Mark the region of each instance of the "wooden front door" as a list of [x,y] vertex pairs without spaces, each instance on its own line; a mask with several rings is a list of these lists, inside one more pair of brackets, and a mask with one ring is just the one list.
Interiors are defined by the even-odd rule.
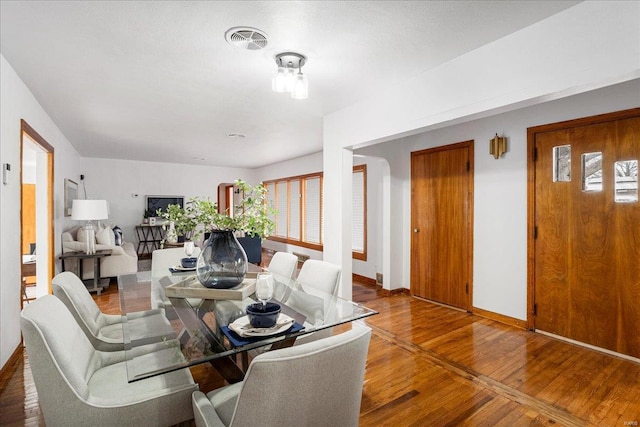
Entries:
[[640,357],[640,247],[640,206],[637,189],[638,165],[640,158],[640,109],[529,129],[529,142],[534,154],[533,272],[534,292],[534,328],[635,357]]
[[411,291],[413,295],[471,311],[472,222],[473,166],[473,140],[461,143],[415,152],[411,154],[412,222],[411,259]]

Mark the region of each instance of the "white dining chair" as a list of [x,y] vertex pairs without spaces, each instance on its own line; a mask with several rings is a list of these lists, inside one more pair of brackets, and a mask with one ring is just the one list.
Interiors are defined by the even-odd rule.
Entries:
[[193,416],[191,404],[192,393],[199,388],[194,382],[189,369],[183,369],[129,383],[127,379],[127,358],[135,353],[137,362],[151,367],[165,360],[175,360],[183,354],[168,342],[148,345],[140,355],[135,348],[125,355],[125,351],[105,352],[96,350],[65,305],[54,295],[45,295],[28,305],[22,312],[20,322],[30,366],[44,420],[47,426],[133,426],[171,426],[191,420]]
[[303,263],[299,274],[297,278],[297,281],[303,288],[309,286],[330,295],[337,295],[339,282],[341,273],[341,268],[334,264],[325,261],[309,259]]
[[358,327],[344,333],[303,345],[276,350],[258,355],[251,363],[243,381],[214,390],[206,395],[199,391],[193,393],[193,410],[196,427],[259,425],[264,426],[304,426],[309,427],[334,426],[349,427],[358,425],[366,360],[371,332],[368,327]]
[[[172,281],[164,278],[171,275],[169,268],[180,265],[181,261],[186,255],[183,247],[160,249],[152,251],[151,270],[151,307],[154,308],[164,309],[166,316],[170,319],[178,318],[170,301],[165,294],[164,287],[168,284],[172,284]],[[194,306],[199,306],[202,300],[190,298],[187,300]],[[200,253],[200,248],[196,246],[191,257],[197,257]]]
[[[53,293],[67,308],[92,344],[99,351],[115,351],[124,350],[123,327],[123,316],[102,313],[82,281],[73,272],[62,272],[55,276],[52,281]],[[129,313],[126,320],[131,339],[136,340],[136,346],[159,341],[163,339],[173,339],[177,335],[165,315],[163,310],[157,309]]]
[[268,271],[281,276],[288,278],[294,278],[295,273],[298,262],[298,258],[297,256],[287,252],[276,252],[272,257],[267,268]]

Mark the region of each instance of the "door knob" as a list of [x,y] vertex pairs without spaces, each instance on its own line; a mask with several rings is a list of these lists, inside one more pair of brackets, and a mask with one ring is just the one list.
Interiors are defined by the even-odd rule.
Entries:
[[414,228],[413,232],[415,233],[419,233],[419,229],[418,228]]

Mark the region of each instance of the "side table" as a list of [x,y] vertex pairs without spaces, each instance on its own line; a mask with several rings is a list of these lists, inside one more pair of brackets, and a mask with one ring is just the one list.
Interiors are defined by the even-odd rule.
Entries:
[[99,250],[95,252],[97,253],[89,254],[82,252],[71,252],[63,253],[59,258],[62,262],[63,271],[66,271],[65,264],[65,260],[73,259],[77,260],[78,269],[77,274],[82,281],[83,273],[83,259],[93,259],[93,286],[91,286],[83,280],[87,289],[91,292],[96,291],[98,296],[100,295],[103,287],[107,287],[109,283],[109,279],[100,279],[100,259],[107,256],[111,256],[112,250]]
[[153,251],[160,248],[162,240],[164,239],[164,235],[162,225],[156,225],[142,224],[135,227],[138,240],[137,253],[139,257],[149,256],[150,257]]

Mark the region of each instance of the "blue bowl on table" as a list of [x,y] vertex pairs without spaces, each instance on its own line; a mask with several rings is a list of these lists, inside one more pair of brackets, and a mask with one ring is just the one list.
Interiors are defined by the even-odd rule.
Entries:
[[183,268],[195,268],[197,263],[197,258],[195,257],[187,257],[181,259],[181,264]]
[[271,328],[275,326],[282,307],[278,303],[269,302],[264,306],[259,302],[247,306],[246,311],[251,326],[255,328]]

